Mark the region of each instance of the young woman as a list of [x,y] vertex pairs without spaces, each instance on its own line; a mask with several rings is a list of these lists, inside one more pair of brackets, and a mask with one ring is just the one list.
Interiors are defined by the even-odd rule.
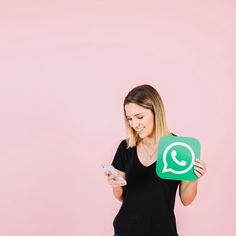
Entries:
[[107,176],[108,182],[112,188],[114,196],[123,203],[113,222],[115,234],[115,236],[178,236],[174,211],[175,198],[177,189],[179,185],[179,196],[183,205],[187,206],[193,201],[197,193],[198,179],[203,176],[206,171],[206,165],[202,160],[198,160],[194,163],[195,173],[198,178],[197,180],[191,182],[183,181],[160,179],[155,173],[157,153],[157,145],[161,136],[168,135],[174,135],[169,130],[167,125],[163,103],[161,98],[157,91],[150,85],[140,85],[131,90],[125,98],[123,106],[128,137],[120,143],[112,163],[119,173],[127,181],[117,181],[115,175],[110,172],[104,172]]

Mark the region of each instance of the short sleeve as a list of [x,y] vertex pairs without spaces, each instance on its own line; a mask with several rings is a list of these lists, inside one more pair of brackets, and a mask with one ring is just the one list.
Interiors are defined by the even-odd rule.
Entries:
[[117,169],[123,172],[125,172],[125,166],[126,150],[127,147],[126,140],[123,140],[119,145],[115,154],[114,158],[112,162],[112,165]]

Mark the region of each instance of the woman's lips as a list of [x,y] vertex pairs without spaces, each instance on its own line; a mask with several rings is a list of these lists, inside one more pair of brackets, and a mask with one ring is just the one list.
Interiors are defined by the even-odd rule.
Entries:
[[142,129],[137,129],[136,132],[138,133],[140,133],[144,130]]

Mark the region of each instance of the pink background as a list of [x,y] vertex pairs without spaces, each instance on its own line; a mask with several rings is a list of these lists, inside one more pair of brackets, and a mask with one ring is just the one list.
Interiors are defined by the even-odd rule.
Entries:
[[208,163],[208,173],[200,182],[198,196],[192,205],[185,207],[181,205],[177,196],[176,207],[177,222],[180,236],[236,235],[235,217],[236,219],[235,159],[236,81],[236,28],[235,1],[172,1],[164,0],[70,1],[49,0],[27,1],[2,1],[0,5],[0,169],[0,236],[71,236],[86,235],[111,236],[113,232],[112,221],[120,206],[119,202],[114,199],[102,171],[101,163],[110,163],[119,143],[125,136],[122,107],[124,97],[130,89],[139,84],[148,83],[157,88],[163,98],[166,108],[168,122],[172,131],[179,135],[197,137],[202,143],[202,158]]

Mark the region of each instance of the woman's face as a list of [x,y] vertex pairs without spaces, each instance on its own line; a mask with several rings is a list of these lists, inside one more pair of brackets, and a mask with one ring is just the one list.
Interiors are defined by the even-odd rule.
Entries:
[[129,103],[125,105],[125,114],[130,126],[136,131],[140,138],[151,137],[153,137],[155,134],[154,123],[154,116],[151,110],[144,108],[134,103]]

